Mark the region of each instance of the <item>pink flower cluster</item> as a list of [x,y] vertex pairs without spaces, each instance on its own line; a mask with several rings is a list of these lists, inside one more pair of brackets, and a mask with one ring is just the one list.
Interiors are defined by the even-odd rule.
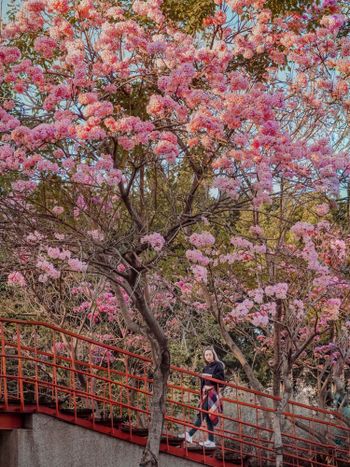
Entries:
[[311,236],[314,232],[314,226],[308,223],[304,222],[298,222],[289,230],[299,239],[300,239]]
[[67,262],[70,269],[75,272],[80,272],[85,273],[87,270],[87,264],[76,258],[69,258]]
[[[61,84],[56,86],[53,86],[49,94],[45,99],[43,107],[49,111],[53,109],[59,103],[63,100],[69,99],[71,96],[71,90],[67,85]],[[60,127],[62,126],[62,122],[61,122]],[[56,128],[57,130],[57,125]]]
[[68,12],[69,8],[69,4],[68,0],[48,0],[47,4],[48,8],[48,11],[52,12],[56,12],[62,14],[64,14]]
[[0,131],[2,132],[6,132],[15,128],[20,125],[20,124],[19,120],[11,115],[2,107],[0,107]]
[[337,33],[346,20],[345,16],[340,14],[336,14],[334,15],[326,15],[321,18],[320,24],[327,28],[330,32],[335,33]]
[[24,126],[18,126],[12,131],[11,136],[12,141],[20,146],[22,145],[32,149],[42,147],[44,143],[52,143],[62,138],[68,137],[72,136],[72,128],[69,120],[64,120],[62,121],[58,121],[53,124],[49,124],[43,123],[31,129]]
[[52,210],[53,214],[57,215],[58,216],[62,214],[63,214],[64,210],[65,209],[61,206],[54,206]]
[[54,280],[59,278],[61,274],[59,270],[55,268],[55,266],[44,258],[43,257],[39,257],[38,262],[37,260],[36,266],[39,270],[43,271],[43,274],[40,274],[38,280],[41,282],[47,282],[49,278],[54,279]]
[[163,96],[161,95],[155,94],[150,97],[149,102],[146,109],[149,115],[162,118],[167,116],[171,116],[172,113],[181,121],[185,120],[187,116],[187,111],[186,107],[178,103],[168,95]]
[[213,115],[207,108],[202,108],[194,113],[191,118],[190,122],[187,126],[188,131],[193,133],[198,132],[203,132],[214,138],[224,138],[223,126],[218,117]]
[[196,71],[192,63],[187,62],[180,65],[171,72],[170,75],[166,76],[165,75],[158,78],[158,86],[160,90],[171,95],[172,94],[180,95],[188,90],[192,82],[196,75]]
[[11,185],[12,190],[16,193],[24,193],[27,195],[32,192],[34,192],[37,187],[37,185],[35,181],[31,180],[17,180],[19,181],[12,182]]
[[278,283],[271,286],[269,286],[265,287],[265,294],[270,297],[274,297],[277,299],[286,299],[287,297],[288,288],[288,284],[284,283]]
[[100,230],[94,229],[96,230],[91,230],[87,231],[87,234],[94,240],[98,242],[100,242],[104,240],[104,234]]
[[163,236],[159,233],[156,232],[142,237],[141,240],[141,244],[146,243],[150,245],[156,252],[160,252],[164,247],[165,243],[165,240]]
[[262,288],[259,288],[251,290],[248,293],[248,295],[254,302],[258,304],[262,304],[264,299],[264,291]]
[[130,116],[117,120],[111,117],[109,117],[104,120],[104,124],[111,133],[121,133],[122,135],[118,137],[118,142],[124,149],[128,151],[133,149],[139,144],[145,144],[149,141],[151,134],[154,129],[153,123],[149,122],[142,121],[139,117],[134,117]]
[[322,216],[323,216],[327,215],[330,209],[329,204],[325,203],[318,205],[315,208],[315,212],[316,210],[317,215]]
[[152,20],[158,24],[162,23],[164,19],[164,16],[160,8],[160,7],[164,0],[135,0],[133,3],[133,8],[134,12],[142,16],[145,16]]
[[[96,308],[100,314],[101,314],[105,313],[108,317],[109,322],[110,321],[114,321],[119,308],[118,302],[116,298],[113,293],[109,292],[104,292],[97,298],[96,303]],[[125,301],[128,302],[128,300]]]
[[189,242],[193,245],[198,248],[204,248],[213,246],[215,243],[215,238],[211,233],[207,232],[204,231],[204,232],[192,234],[189,238]]
[[217,188],[218,189],[222,192],[227,194],[228,195],[233,199],[237,199],[239,195],[239,191],[240,185],[239,181],[234,178],[226,177],[216,177],[213,183],[213,188]]
[[247,251],[247,253],[250,257],[254,257],[255,254],[261,255],[265,254],[267,249],[265,244],[254,244],[248,240],[238,236],[237,236],[230,238],[230,243],[235,247],[240,250]]
[[119,169],[113,168],[113,162],[110,155],[101,155],[99,160],[95,164],[91,165],[87,162],[82,162],[76,167],[71,167],[66,165],[68,174],[69,174],[74,182],[85,185],[89,185],[101,187],[105,185],[116,188],[123,179],[122,173]]
[[113,106],[111,102],[107,101],[99,101],[88,104],[83,111],[85,117],[92,117],[103,118],[113,113]]
[[45,36],[40,36],[35,39],[34,43],[34,47],[35,51],[42,55],[45,59],[51,59],[57,46],[57,42],[53,39],[51,37]]
[[251,322],[254,326],[265,328],[269,323],[270,319],[274,317],[276,313],[276,303],[274,302],[269,302],[260,306],[259,310],[257,312],[253,313],[250,314],[250,318]]
[[210,259],[201,252],[202,251],[196,250],[187,250],[186,252],[186,256],[188,260],[194,263],[197,263],[203,266],[208,266],[209,262],[210,264]]
[[19,48],[17,47],[11,47],[1,46],[0,49],[0,63],[7,64],[13,63],[19,61],[21,57],[21,53]]
[[254,306],[254,302],[250,299],[246,299],[242,301],[243,302],[237,304],[228,315],[229,319],[234,321],[237,322],[245,320],[247,316]]
[[26,8],[29,12],[33,12],[38,13],[44,10],[46,6],[46,1],[40,0],[27,0],[26,3]]
[[[92,361],[93,361],[95,365],[99,365],[109,363],[109,364],[115,361],[116,358],[112,351],[101,347],[96,347],[96,346],[92,348]],[[91,320],[93,320],[93,316],[90,316]]]
[[175,286],[176,286],[181,290],[182,294],[186,295],[187,294],[191,294],[192,290],[192,285],[190,282],[183,280],[179,280],[181,281],[175,282]]
[[297,319],[302,319],[305,315],[305,306],[303,301],[299,299],[294,299],[290,305],[289,306],[290,310],[294,313]]
[[[97,297],[94,295],[96,291],[93,288],[92,284],[87,283],[83,286],[77,287],[72,290],[72,293],[82,299],[81,303],[73,309],[75,313],[83,314],[87,314],[88,319],[95,324],[99,322],[105,316],[109,322],[115,321],[117,317],[119,308],[118,300],[112,292],[108,290],[108,284],[106,284],[106,289],[99,293]],[[123,291],[123,297],[126,304],[129,304],[130,300],[129,296]]]
[[338,239],[334,238],[336,239],[331,239],[329,243],[329,248],[332,254],[335,258],[337,260],[341,262],[345,260],[346,258],[347,249],[346,244],[344,240]]
[[338,298],[331,298],[326,300],[323,306],[323,310],[324,316],[323,314],[322,318],[328,321],[338,320],[340,309],[342,302],[342,300]]
[[264,231],[261,226],[257,225],[254,225],[249,228],[249,232],[253,235],[257,237],[262,237],[264,235]]
[[43,236],[40,232],[36,231],[29,233],[26,237],[26,241],[30,243],[31,244],[37,244],[41,242],[43,238]]
[[49,258],[54,259],[58,259],[62,261],[64,261],[71,258],[71,252],[68,250],[63,250],[57,247],[56,248],[50,247],[48,247],[47,250],[47,254]]
[[23,161],[24,157],[20,151],[14,151],[12,147],[8,144],[4,144],[0,149],[0,173],[3,173],[8,170],[18,170],[20,167],[20,165]]
[[177,157],[179,153],[179,149],[177,141],[177,137],[174,133],[168,132],[159,132],[152,134],[152,140],[157,138],[157,142],[154,148],[154,151],[157,156],[163,156],[170,163],[175,163]]
[[194,280],[197,282],[201,283],[206,284],[208,280],[208,273],[207,269],[203,266],[199,265],[194,265],[190,267],[194,276]]
[[251,314],[250,318],[251,322],[254,326],[263,328],[267,326],[269,322],[269,316],[266,310],[265,309],[261,309],[259,312],[253,313]]
[[10,285],[24,287],[26,286],[26,281],[22,273],[18,271],[14,271],[8,275],[7,282]]

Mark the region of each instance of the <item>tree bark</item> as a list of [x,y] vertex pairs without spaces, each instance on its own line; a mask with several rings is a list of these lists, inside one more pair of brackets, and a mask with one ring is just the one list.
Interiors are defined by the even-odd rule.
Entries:
[[147,335],[151,344],[154,368],[153,373],[153,384],[149,430],[148,440],[141,459],[140,467],[157,467],[159,464],[159,449],[164,420],[166,409],[166,403],[167,383],[170,371],[170,353],[168,347],[168,341],[165,334],[154,315],[149,305],[147,298],[147,285],[136,272],[131,277],[130,284],[133,290],[133,298],[135,305],[142,317],[147,331]]
[[151,416],[147,444],[143,452],[142,458],[140,463],[140,467],[153,467],[159,465],[159,449],[161,436],[164,422],[164,418],[166,410],[166,400],[167,384],[170,368],[170,355],[167,347],[161,348],[157,342],[153,341],[153,349],[155,369],[154,367],[152,396],[151,409]]
[[[274,354],[273,377],[273,394],[276,398],[281,396],[281,369],[282,365],[281,346],[281,324],[283,310],[281,300],[278,300],[277,307],[276,320],[274,324]],[[274,439],[274,447],[276,458],[276,467],[283,467],[283,446],[282,431],[281,427],[282,423],[282,400],[275,400],[274,403],[273,425]]]

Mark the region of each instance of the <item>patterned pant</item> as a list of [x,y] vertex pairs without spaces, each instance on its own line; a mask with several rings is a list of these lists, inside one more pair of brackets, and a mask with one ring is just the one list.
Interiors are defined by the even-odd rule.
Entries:
[[[208,431],[209,429],[208,437],[209,441],[214,441],[214,436],[213,431],[214,433],[214,427],[211,421],[208,413],[205,413],[199,412],[196,419],[193,424],[198,427],[200,427],[202,423],[202,420],[205,419],[207,425]],[[204,410],[208,410],[208,400],[207,397],[201,407]],[[192,437],[197,430],[196,428],[192,428],[189,432],[190,437],[191,435]]]

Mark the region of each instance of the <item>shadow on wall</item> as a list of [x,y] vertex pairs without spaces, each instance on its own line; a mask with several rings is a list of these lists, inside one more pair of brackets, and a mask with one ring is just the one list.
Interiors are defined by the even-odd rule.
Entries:
[[[124,467],[137,467],[141,458],[143,447],[86,429],[63,422],[42,414],[28,415],[25,425],[27,428],[0,432],[0,467],[7,467]],[[160,458],[160,467],[195,467],[199,464],[161,453]]]

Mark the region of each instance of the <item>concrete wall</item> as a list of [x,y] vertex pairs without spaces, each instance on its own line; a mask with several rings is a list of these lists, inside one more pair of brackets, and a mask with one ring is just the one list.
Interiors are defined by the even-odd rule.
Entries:
[[[15,430],[7,432],[0,432],[0,467],[138,467],[142,451],[142,447],[110,437],[93,431],[69,424],[41,414],[33,414],[28,417],[28,428]],[[161,453],[160,467],[198,467],[199,464]]]
[[13,431],[0,431],[0,467],[17,467],[18,463],[17,435],[15,430]]

